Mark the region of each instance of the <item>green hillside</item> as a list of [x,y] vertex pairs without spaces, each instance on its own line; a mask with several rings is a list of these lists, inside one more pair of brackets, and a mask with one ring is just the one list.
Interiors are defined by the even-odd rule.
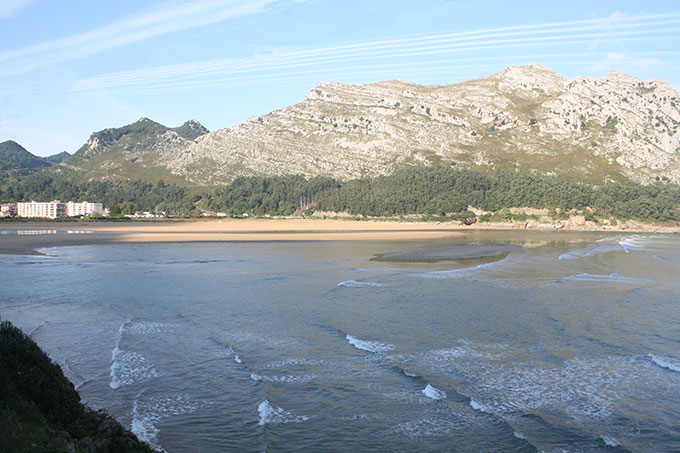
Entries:
[[53,363],[34,341],[6,320],[0,324],[0,404],[0,452],[149,452],[153,451],[148,445],[139,441],[136,436],[102,411],[94,411],[81,403],[80,398],[72,383],[65,378],[59,365]]
[[17,143],[11,140],[0,143],[0,171],[3,176],[20,175],[26,175],[45,167],[49,167],[51,163],[40,157],[34,155]]

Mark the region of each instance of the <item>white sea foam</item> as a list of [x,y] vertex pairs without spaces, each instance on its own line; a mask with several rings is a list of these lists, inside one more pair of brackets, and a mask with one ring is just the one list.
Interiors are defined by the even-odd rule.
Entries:
[[129,321],[124,324],[124,332],[135,335],[149,335],[161,333],[167,331],[172,324],[161,322],[135,321]]
[[504,258],[500,260],[465,268],[453,269],[449,270],[431,271],[420,275],[430,277],[450,277],[466,275],[467,273],[484,269],[490,268],[498,265],[509,259],[509,255]]
[[349,280],[347,281],[343,281],[336,286],[341,287],[377,287],[381,286],[381,284],[376,282],[369,282],[353,280]]
[[120,342],[120,340],[125,331],[127,326],[132,322],[129,318],[128,320],[124,321],[119,328],[119,335],[118,342]]
[[141,413],[137,399],[133,405],[133,419],[131,425],[131,430],[140,440],[148,443],[155,447],[157,447],[155,440],[159,430],[154,426],[155,418],[147,416]]
[[372,341],[368,341],[359,339],[351,335],[347,334],[346,338],[351,345],[360,350],[376,353],[386,352],[390,351],[394,349],[393,345]]
[[422,393],[426,396],[431,399],[436,400],[446,399],[447,395],[444,391],[440,390],[428,383],[426,387],[422,390]]
[[408,370],[403,370],[404,374],[408,377],[418,377],[418,375],[407,371]]
[[638,388],[653,384],[664,391],[673,392],[672,380],[664,379],[663,374],[668,370],[658,369],[653,371],[660,363],[675,366],[675,370],[680,370],[680,361],[676,358],[662,357],[653,362],[653,357],[617,356],[598,358],[573,358],[554,366],[532,366],[533,348],[499,346],[483,344],[471,344],[449,350],[435,350],[409,358],[403,357],[404,366],[422,370],[423,375],[441,373],[461,380],[460,389],[464,394],[474,395],[470,406],[478,410],[501,414],[525,413],[535,411],[548,411],[559,413],[564,417],[581,421],[585,425],[594,419],[601,420],[611,416],[616,409],[616,401]]
[[388,432],[404,435],[415,440],[445,435],[451,433],[459,433],[466,432],[470,426],[470,418],[454,411],[451,407],[442,405],[436,412],[429,412],[410,420],[402,422],[388,428]]
[[140,396],[133,404],[133,418],[131,426],[132,431],[142,440],[147,442],[153,446],[151,447],[160,448],[156,441],[159,430],[156,425],[160,420],[173,416],[191,413],[195,412],[206,405],[206,403],[195,401],[185,394],[175,394],[169,395],[158,396],[146,399]]
[[447,349],[441,349],[428,351],[425,355],[424,358],[427,363],[434,364],[448,364],[463,357],[468,358],[491,358],[492,352],[481,351],[467,346],[463,346],[459,347],[455,347]]
[[610,237],[599,240],[583,248],[569,251],[559,256],[559,260],[576,259],[592,256],[602,253],[613,252],[622,250],[627,253],[640,250],[647,250],[646,243],[649,238],[642,236],[627,236],[623,237]]
[[304,375],[300,376],[288,375],[269,375],[265,376],[258,373],[253,372],[250,376],[252,380],[257,381],[262,381],[276,383],[300,383],[309,382],[317,376],[311,375]]
[[610,436],[605,435],[601,435],[601,437],[604,442],[606,446],[613,447],[617,447],[621,446],[620,442],[614,438]]
[[680,360],[668,357],[650,353],[648,355],[654,363],[661,367],[668,369],[675,372],[680,372]]
[[486,413],[493,414],[492,410],[484,404],[476,402],[476,401],[472,399],[471,398],[470,405],[473,409],[481,411]]
[[136,352],[123,350],[118,346],[112,351],[112,362],[110,370],[111,381],[110,386],[113,390],[140,381],[156,377],[159,375],[151,362],[142,355]]
[[222,350],[218,353],[218,357],[228,359],[232,359],[235,363],[239,364],[243,363],[242,362],[240,358],[236,352],[230,347],[226,345],[226,348]]
[[514,431],[513,434],[516,438],[520,439],[525,440],[527,439],[525,435],[523,433],[516,431]]
[[647,248],[646,244],[649,240],[649,238],[644,236],[635,235],[633,236],[628,236],[618,239],[618,244],[623,248],[626,253],[630,253],[632,251],[646,250]]
[[308,365],[318,365],[323,363],[323,360],[310,359],[295,357],[272,362],[266,366],[269,368],[277,368],[293,366]]
[[260,419],[258,425],[263,426],[266,424],[293,423],[299,423],[307,420],[311,417],[305,416],[300,416],[296,415],[290,411],[287,411],[279,407],[272,406],[269,401],[265,399],[258,406],[258,413]]
[[634,278],[625,276],[620,274],[614,273],[607,275],[599,274],[583,273],[563,278],[563,280],[570,281],[598,282],[607,282],[630,283],[634,283],[640,280]]
[[572,250],[561,255],[557,258],[561,261],[564,260],[574,259],[578,259],[596,255],[602,253],[620,251],[621,249],[618,244],[604,243],[598,241],[598,242],[590,244],[584,248]]

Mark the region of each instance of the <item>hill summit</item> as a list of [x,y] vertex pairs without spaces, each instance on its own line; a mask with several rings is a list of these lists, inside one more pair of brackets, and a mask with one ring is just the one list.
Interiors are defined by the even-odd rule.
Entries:
[[248,119],[242,124],[208,133],[200,124],[191,121],[173,130],[145,118],[122,128],[95,133],[67,164],[101,177],[136,177],[148,173],[172,175],[174,179],[200,185],[227,184],[237,176],[297,174],[329,176],[345,180],[365,176],[386,175],[405,167],[437,164],[486,170],[507,169],[568,176],[594,184],[627,179],[647,183],[661,178],[680,182],[680,96],[667,82],[657,79],[645,81],[614,71],[601,78],[578,77],[570,80],[544,66],[534,63],[523,66],[513,66],[493,75],[450,85],[430,86],[395,80],[359,85],[322,81],[300,103]]
[[143,117],[133,123],[119,128],[109,128],[92,134],[87,142],[69,159],[64,162],[64,166],[81,172],[89,179],[116,180],[136,179],[155,180],[164,177],[172,181],[186,182],[185,178],[174,176],[170,167],[190,146],[194,139],[210,132],[197,121],[191,120],[176,128],[169,128],[148,118]]
[[0,177],[5,176],[21,176],[30,174],[46,167],[49,167],[62,161],[71,155],[65,151],[45,158],[33,155],[22,146],[14,141],[10,140],[0,143]]

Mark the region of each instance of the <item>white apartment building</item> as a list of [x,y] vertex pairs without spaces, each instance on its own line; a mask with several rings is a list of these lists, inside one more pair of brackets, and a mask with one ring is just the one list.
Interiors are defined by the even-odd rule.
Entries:
[[86,201],[79,203],[70,201],[66,203],[66,217],[73,217],[95,215],[103,215],[103,207],[102,203],[91,203]]
[[58,218],[83,216],[94,215],[103,215],[103,207],[102,203],[94,203],[86,202],[76,203],[71,201],[64,203],[56,200],[51,202],[38,202],[34,201],[17,203],[17,216],[22,217],[45,218],[49,218],[53,219]]
[[66,204],[57,200],[50,202],[38,202],[34,201],[28,202],[21,202],[17,203],[17,215],[20,217],[47,218],[55,219],[56,218],[61,218],[66,216]]

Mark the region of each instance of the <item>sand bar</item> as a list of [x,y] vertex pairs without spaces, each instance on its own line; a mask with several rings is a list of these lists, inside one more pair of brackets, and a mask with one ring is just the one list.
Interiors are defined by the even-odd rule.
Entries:
[[503,243],[466,243],[439,247],[429,248],[414,250],[392,252],[386,253],[378,257],[378,260],[391,261],[438,261],[490,257],[504,254],[522,247],[518,245]]

